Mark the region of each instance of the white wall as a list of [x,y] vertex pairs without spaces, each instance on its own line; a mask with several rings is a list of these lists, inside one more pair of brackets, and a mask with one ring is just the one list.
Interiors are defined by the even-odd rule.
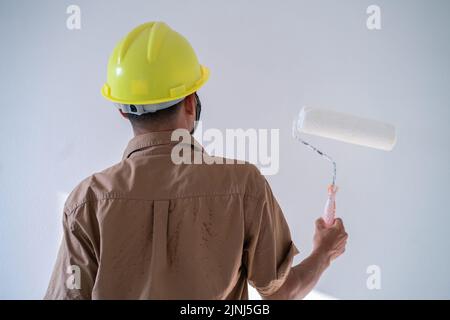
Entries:
[[[450,298],[449,211],[446,200],[449,193],[450,82],[449,1],[383,1],[349,0],[293,1],[30,1],[2,0],[0,4],[1,73],[0,164],[0,298],[41,298],[45,291],[59,244],[61,213],[59,199],[85,177],[119,161],[131,133],[128,125],[99,93],[105,79],[107,58],[118,39],[138,24],[151,20],[163,20],[188,38],[204,64],[211,68],[211,79],[200,92],[203,104],[202,120],[205,128],[280,128],[280,172],[268,178],[289,222],[295,242],[302,252],[297,261],[305,257],[310,249],[314,220],[321,212],[330,172],[330,165],[292,139],[290,129],[292,118],[302,105],[320,106],[394,123],[398,129],[398,142],[395,150],[389,153],[317,138],[309,139],[335,157],[338,164],[339,203],[338,210],[346,223],[350,236],[347,252],[326,272],[317,289],[336,298]],[[369,31],[366,27],[366,8],[371,4],[380,5],[382,15],[382,31]],[[82,14],[82,30],[70,31],[66,28],[66,7],[71,4],[79,4]],[[373,264],[379,265],[382,273],[382,290],[368,290],[366,268]]]

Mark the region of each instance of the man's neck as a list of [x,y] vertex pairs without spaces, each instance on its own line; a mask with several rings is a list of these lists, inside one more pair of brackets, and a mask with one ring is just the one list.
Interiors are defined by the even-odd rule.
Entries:
[[151,128],[133,127],[133,132],[135,137],[136,136],[140,135],[154,132],[158,132],[173,131],[177,129],[188,129],[181,127],[169,127]]

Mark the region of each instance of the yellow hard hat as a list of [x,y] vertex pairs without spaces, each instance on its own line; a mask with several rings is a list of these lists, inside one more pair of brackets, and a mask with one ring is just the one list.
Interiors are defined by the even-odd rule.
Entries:
[[198,90],[208,80],[209,70],[204,66],[199,64],[196,54],[187,40],[181,35],[173,30],[166,24],[162,22],[148,22],[137,27],[118,43],[109,59],[107,76],[107,80],[102,89],[102,95],[107,99],[116,103],[138,105],[159,104],[174,100],[178,100]]

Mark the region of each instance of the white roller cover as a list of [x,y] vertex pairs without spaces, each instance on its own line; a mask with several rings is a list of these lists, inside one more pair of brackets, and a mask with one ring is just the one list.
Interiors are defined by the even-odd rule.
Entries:
[[303,107],[296,122],[298,132],[329,138],[345,142],[374,148],[389,151],[393,149],[396,141],[395,127],[393,125],[369,119],[362,118],[344,113],[318,108]]

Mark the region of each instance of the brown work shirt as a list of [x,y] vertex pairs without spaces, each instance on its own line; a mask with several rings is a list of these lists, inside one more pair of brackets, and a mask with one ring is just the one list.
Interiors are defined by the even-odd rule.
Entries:
[[[247,281],[263,295],[269,295],[278,290],[285,280],[291,266],[293,257],[299,252],[292,241],[289,229],[282,212],[266,180],[255,166],[250,164],[174,164],[171,157],[171,150],[178,142],[171,141],[171,131],[150,133],[134,137],[128,144],[121,162],[82,181],[72,192],[65,203],[63,218],[63,239],[45,299],[248,299]],[[190,138],[189,148],[195,154],[213,160],[194,139]]]

